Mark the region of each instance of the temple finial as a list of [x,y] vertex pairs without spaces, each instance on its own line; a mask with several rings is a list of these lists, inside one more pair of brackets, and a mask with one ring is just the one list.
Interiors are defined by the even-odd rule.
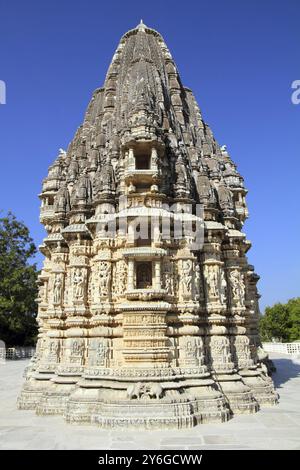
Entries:
[[139,25],[138,24],[137,29],[144,31],[146,27],[146,26],[141,18]]

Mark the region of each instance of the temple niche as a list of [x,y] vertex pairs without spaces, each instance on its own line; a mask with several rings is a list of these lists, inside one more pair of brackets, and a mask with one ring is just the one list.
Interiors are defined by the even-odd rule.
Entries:
[[27,371],[26,380],[18,400],[20,409],[32,409],[41,415],[62,415],[70,423],[88,423],[103,427],[184,428],[207,422],[224,422],[235,414],[256,412],[260,407],[276,404],[277,396],[259,352],[261,346],[258,330],[259,311],[256,284],[259,278],[245,257],[251,245],[242,230],[247,214],[244,183],[225,146],[220,147],[202,116],[191,89],[183,86],[173,59],[161,35],[142,23],[122,37],[107,73],[104,86],[95,90],[83,120],[66,152],[61,149],[42,184],[40,220],[48,233],[40,248],[44,256],[44,265],[39,277],[39,332],[36,353]]

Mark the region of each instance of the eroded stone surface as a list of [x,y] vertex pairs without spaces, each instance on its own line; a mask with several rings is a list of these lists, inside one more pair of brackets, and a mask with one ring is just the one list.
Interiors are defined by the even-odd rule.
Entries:
[[192,92],[182,85],[176,66],[160,34],[141,24],[123,36],[108,71],[104,85],[94,93],[81,126],[66,151],[61,150],[44,181],[41,195],[41,220],[48,233],[40,249],[46,258],[39,279],[39,336],[36,355],[28,368],[26,380],[18,401],[20,409],[35,409],[38,415],[63,415],[69,423],[83,423],[112,428],[188,428],[200,423],[227,421],[232,414],[252,413],[262,406],[276,403],[276,394],[259,351],[257,276],[245,257],[250,245],[241,229],[247,214],[244,183],[225,147],[220,147],[202,117]]

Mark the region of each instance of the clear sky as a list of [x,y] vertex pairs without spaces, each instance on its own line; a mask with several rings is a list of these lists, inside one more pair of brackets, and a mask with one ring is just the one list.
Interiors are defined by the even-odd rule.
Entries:
[[139,1],[63,0],[0,0],[0,80],[5,81],[7,89],[6,104],[0,106],[0,207],[5,213],[9,208],[28,225],[36,244],[40,244],[44,236],[44,231],[38,220],[41,182],[60,147],[66,148],[76,129],[82,122],[85,110],[94,89],[102,85],[114,51],[123,33],[137,25],[142,17],[146,24],[162,34],[177,64],[184,85],[193,89],[205,119],[210,125],[219,144],[226,144],[232,157],[246,181],[250,218],[245,225],[247,236],[254,243],[248,258],[261,276],[259,287],[262,307],[300,295],[300,216],[299,212],[300,180],[299,139],[300,105],[291,104],[292,82],[300,79],[300,0],[186,0],[182,2],[166,0]]

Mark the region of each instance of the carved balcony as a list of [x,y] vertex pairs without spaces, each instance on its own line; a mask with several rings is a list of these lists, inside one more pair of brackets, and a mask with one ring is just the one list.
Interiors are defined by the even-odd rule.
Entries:
[[159,174],[157,169],[142,169],[128,168],[125,172],[125,179],[126,183],[139,184],[152,184],[158,180],[159,178]]
[[41,207],[40,208],[40,222],[43,223],[48,220],[53,218],[55,213],[54,210],[54,205],[45,205]]
[[159,300],[164,299],[167,295],[167,291],[164,289],[160,289],[152,288],[150,289],[138,289],[130,290],[126,291],[125,295],[128,301],[129,300],[138,300],[142,301]]

